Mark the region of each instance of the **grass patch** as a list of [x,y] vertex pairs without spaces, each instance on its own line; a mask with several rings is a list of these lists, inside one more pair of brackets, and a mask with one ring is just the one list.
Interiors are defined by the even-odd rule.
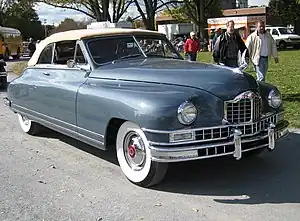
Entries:
[[[275,64],[274,60],[272,58],[269,64],[268,72],[266,78],[266,82],[273,84],[278,87],[281,92],[283,96],[283,103],[285,110],[285,115],[287,119],[290,123],[290,127],[295,128],[300,128],[300,61],[300,50],[289,50],[285,51],[279,51],[279,63]],[[198,60],[203,62],[207,62],[209,63],[213,62],[212,58],[211,53],[207,52],[199,52],[198,55]],[[246,70],[256,78],[256,74],[251,64],[251,66]]]
[[27,63],[27,61],[20,61],[22,62],[17,62],[12,64],[12,72],[17,75],[19,76],[27,66],[28,61]]

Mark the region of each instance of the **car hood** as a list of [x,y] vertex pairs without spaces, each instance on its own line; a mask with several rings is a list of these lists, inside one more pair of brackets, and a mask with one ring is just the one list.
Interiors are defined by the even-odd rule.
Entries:
[[258,90],[258,85],[255,79],[250,75],[246,73],[237,73],[233,71],[233,69],[217,65],[197,62],[190,62],[185,60],[165,59],[161,59],[149,58],[151,59],[133,60],[128,60],[102,66],[99,67],[88,76],[92,78],[110,79],[132,81],[148,82],[151,83],[177,85],[196,88],[204,90],[213,94],[224,100],[228,100],[233,98],[240,93],[249,90]]

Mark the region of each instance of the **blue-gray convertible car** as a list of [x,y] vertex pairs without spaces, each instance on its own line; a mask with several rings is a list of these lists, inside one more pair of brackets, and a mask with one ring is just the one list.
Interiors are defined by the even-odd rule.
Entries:
[[284,118],[281,93],[275,86],[262,82],[258,82],[241,68],[230,68],[218,65],[187,61],[176,51],[166,36],[158,32],[135,29],[108,28],[104,29],[95,29],[75,30],[53,34],[39,43],[35,52],[22,74],[8,85],[5,103],[17,116],[22,130],[31,135],[38,134],[44,126],[103,150],[115,148],[119,165],[128,180],[138,185],[148,187],[159,183],[165,176],[169,163],[225,156],[229,155],[236,159],[256,155],[267,149],[273,150],[278,139],[288,134],[288,122]]

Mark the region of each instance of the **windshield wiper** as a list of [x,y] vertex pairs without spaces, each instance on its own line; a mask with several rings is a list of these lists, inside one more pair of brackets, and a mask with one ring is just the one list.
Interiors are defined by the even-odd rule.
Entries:
[[123,56],[118,58],[111,62],[114,63],[117,61],[129,58],[133,58],[141,56],[144,56],[141,54],[128,54],[130,55]]

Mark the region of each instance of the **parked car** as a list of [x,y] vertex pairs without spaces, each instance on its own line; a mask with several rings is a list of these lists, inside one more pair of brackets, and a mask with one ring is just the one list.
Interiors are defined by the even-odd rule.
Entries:
[[300,49],[300,36],[294,33],[290,28],[284,27],[274,27],[270,26],[266,27],[266,29],[267,32],[268,30],[276,42],[277,46],[281,49],[285,49],[288,47],[292,47],[296,49]]
[[28,41],[24,41],[23,44],[23,51],[22,56],[25,57],[29,57],[30,53],[30,52],[28,48],[29,42]]
[[165,176],[169,163],[219,157],[228,155],[238,159],[258,154],[266,149],[274,150],[276,140],[288,134],[288,121],[284,119],[284,111],[280,91],[273,85],[257,81],[249,74],[239,69],[234,69],[213,64],[186,61],[175,49],[165,35],[157,32],[135,29],[107,28],[109,29],[75,30],[53,34],[40,43],[21,76],[15,79],[8,85],[7,96],[3,102],[17,114],[21,129],[26,133],[33,135],[38,134],[42,127],[47,127],[103,150],[114,149],[121,169],[127,178],[135,184],[148,187],[160,182]]

